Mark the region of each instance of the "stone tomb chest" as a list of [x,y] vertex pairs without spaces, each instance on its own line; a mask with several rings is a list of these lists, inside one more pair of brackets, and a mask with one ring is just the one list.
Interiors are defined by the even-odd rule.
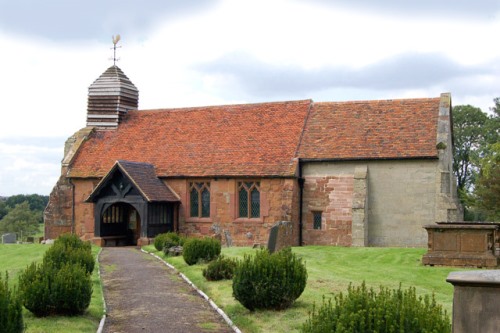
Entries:
[[423,256],[422,260],[423,264],[428,265],[463,266],[484,267],[497,267],[500,263],[500,223],[480,222],[469,223],[461,222],[441,222],[436,224],[424,226],[428,233],[428,252]]

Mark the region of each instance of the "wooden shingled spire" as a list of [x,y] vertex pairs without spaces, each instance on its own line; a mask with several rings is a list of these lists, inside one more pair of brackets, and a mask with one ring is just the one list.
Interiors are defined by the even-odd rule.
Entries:
[[[121,121],[124,115],[130,110],[138,108],[138,90],[120,68],[114,64],[110,67],[89,87],[87,115],[87,126],[97,127],[99,129],[115,129]],[[113,37],[114,49],[115,51],[113,60],[116,64],[116,44],[119,40],[119,36]]]

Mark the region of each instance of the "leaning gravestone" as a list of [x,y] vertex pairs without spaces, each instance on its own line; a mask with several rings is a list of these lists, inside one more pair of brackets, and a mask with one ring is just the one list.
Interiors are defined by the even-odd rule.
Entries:
[[12,244],[16,243],[17,237],[18,236],[14,233],[7,233],[2,235],[2,243],[5,244]]
[[267,247],[270,252],[273,253],[285,247],[293,245],[293,227],[291,222],[281,221],[271,227]]
[[228,230],[224,230],[224,233],[227,247],[231,247],[232,245],[232,239],[229,231]]

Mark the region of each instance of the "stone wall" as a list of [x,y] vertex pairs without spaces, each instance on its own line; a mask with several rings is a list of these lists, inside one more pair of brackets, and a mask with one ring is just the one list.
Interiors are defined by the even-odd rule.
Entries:
[[61,176],[51,192],[48,204],[44,212],[44,217],[45,231],[44,235],[45,239],[56,239],[60,234],[67,233],[72,233],[74,229],[73,220],[73,186],[65,176]]
[[[303,174],[306,180],[303,217],[304,225],[304,238],[308,244],[362,245],[359,233],[368,233],[363,245],[376,246],[399,246],[422,247],[427,245],[427,235],[423,225],[436,222],[436,185],[437,159],[435,160],[405,160],[349,162],[328,162],[306,163],[303,167]],[[312,230],[312,211],[326,209],[331,206],[329,213],[324,218],[335,222],[322,230]],[[352,223],[354,217],[357,226],[364,223],[365,229],[357,230],[356,244],[352,238]],[[363,205],[355,195],[360,196],[363,191],[363,186],[366,186],[366,197]],[[351,187],[347,190],[333,183],[343,181]],[[360,172],[366,168],[366,179],[362,178],[362,173],[356,173],[356,167]],[[360,175],[355,177],[355,173]]]
[[[333,245],[350,246],[352,242],[352,204],[354,185],[354,178],[352,174],[346,174],[338,173],[334,175],[304,175],[305,180],[303,198],[303,241],[304,245]],[[321,225],[321,229],[314,229],[313,220],[314,212],[321,212],[322,218]]]

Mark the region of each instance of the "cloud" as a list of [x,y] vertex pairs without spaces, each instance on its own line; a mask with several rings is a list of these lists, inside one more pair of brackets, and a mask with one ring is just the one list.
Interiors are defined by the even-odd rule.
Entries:
[[0,139],[0,160],[8,163],[0,163],[0,196],[8,196],[16,194],[30,194],[35,193],[44,195],[48,195],[56,182],[60,171],[60,162],[62,159],[65,138],[30,137],[26,138],[20,137],[15,138]]
[[109,0],[103,1],[95,0],[79,1],[57,0],[48,1],[28,0],[20,0],[12,1],[2,0],[0,6],[0,29],[14,33],[31,36],[38,36],[53,40],[98,40],[104,37],[108,38],[117,33],[144,38],[155,24],[162,20],[170,20],[177,19],[181,16],[204,10],[217,2],[213,0],[200,2],[196,0],[177,1],[173,0],[154,0],[143,2],[132,0]]
[[485,20],[494,19],[500,12],[500,2],[497,0],[477,0],[473,1],[467,0],[424,0],[412,1],[390,0],[358,0],[354,1],[344,0],[309,0],[308,2],[318,3],[327,6],[342,8],[348,8],[354,10],[370,11],[378,14],[389,15],[399,15],[413,17],[417,16],[426,17],[439,17],[443,19],[464,19]]
[[208,78],[212,77],[211,83],[219,83],[226,86],[218,88],[222,94],[230,85],[233,89],[237,86],[241,93],[246,92],[253,97],[260,99],[273,97],[273,95],[295,95],[302,96],[324,90],[335,88],[347,88],[377,90],[397,90],[426,88],[431,86],[442,85],[464,77],[473,77],[490,74],[489,69],[482,66],[468,66],[459,64],[440,54],[421,54],[413,52],[391,56],[379,62],[358,68],[351,67],[327,66],[316,69],[305,69],[298,66],[267,64],[248,54],[234,53],[220,58],[214,61],[197,65],[195,68]]

